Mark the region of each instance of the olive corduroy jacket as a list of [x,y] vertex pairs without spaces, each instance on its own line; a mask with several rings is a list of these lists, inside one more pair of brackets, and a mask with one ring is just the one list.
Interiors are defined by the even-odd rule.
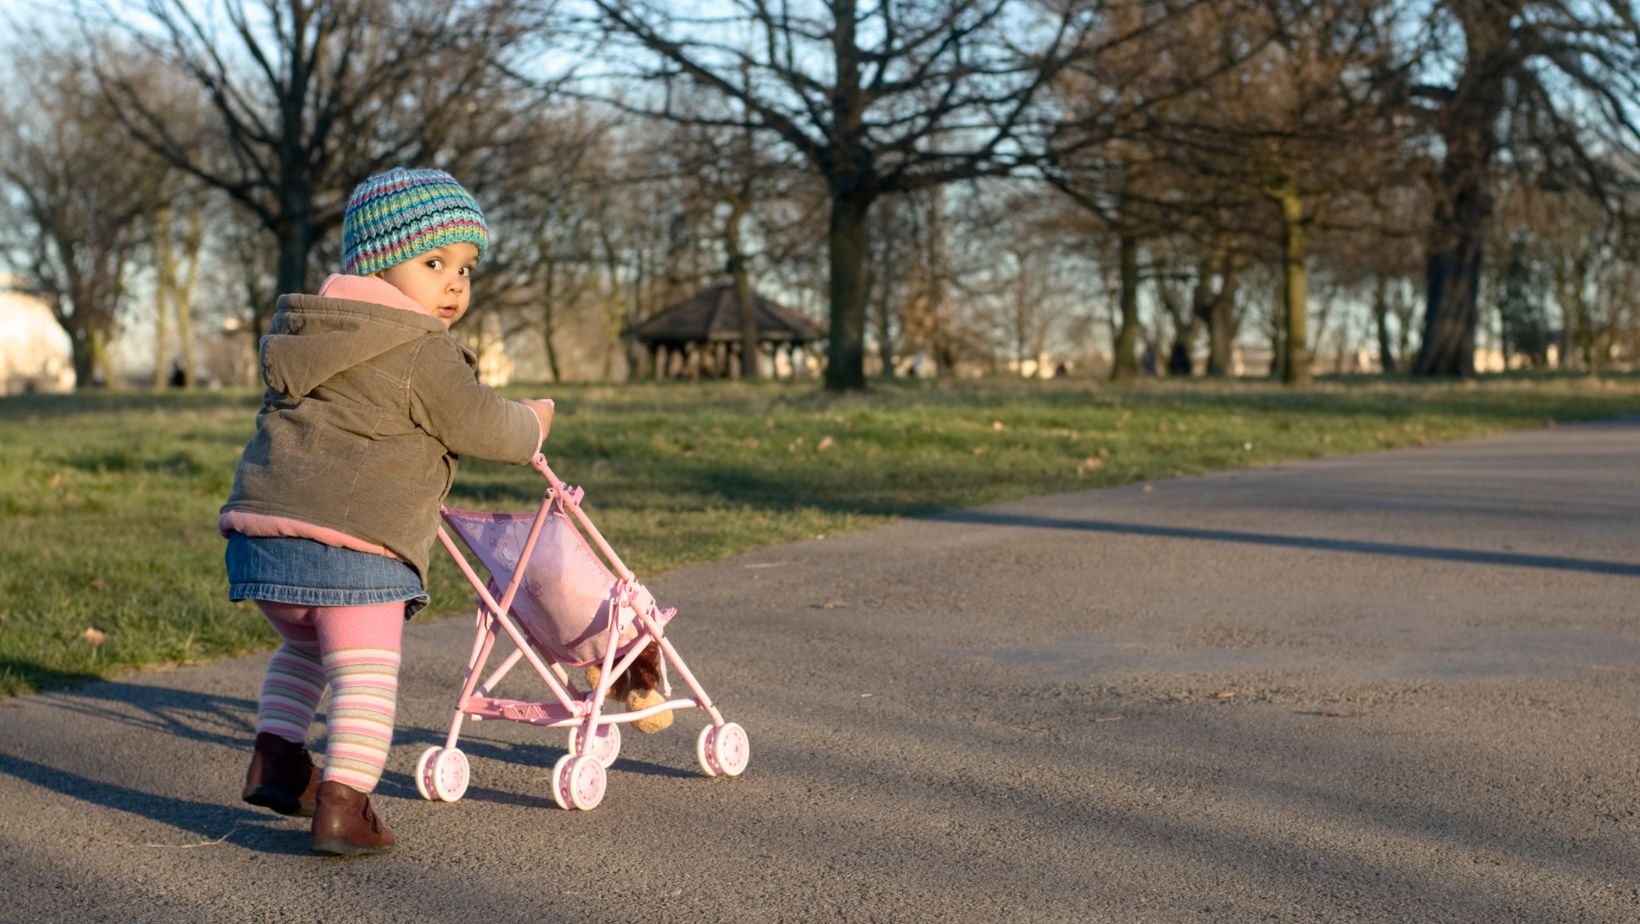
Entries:
[[371,302],[301,294],[281,296],[268,334],[259,343],[261,374],[267,386],[254,435],[242,454],[224,512],[237,511],[286,518],[334,530],[387,548],[412,566],[424,583],[441,506],[452,485],[461,455],[515,463],[529,462],[540,448],[541,434],[535,413],[524,404],[503,398],[477,379],[476,358],[432,316]]

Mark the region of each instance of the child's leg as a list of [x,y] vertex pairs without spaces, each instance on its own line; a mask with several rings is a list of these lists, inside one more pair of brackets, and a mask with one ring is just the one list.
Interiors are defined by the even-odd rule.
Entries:
[[259,606],[272,626],[284,640],[271,659],[264,678],[255,727],[256,733],[270,733],[295,744],[304,744],[327,681],[321,660],[318,633],[309,616],[310,608],[286,604],[258,601]]
[[321,780],[339,782],[366,794],[374,790],[385,766],[395,720],[401,637],[404,620],[404,603],[396,602],[369,606],[312,608],[323,666],[334,693],[329,707],[326,758]]

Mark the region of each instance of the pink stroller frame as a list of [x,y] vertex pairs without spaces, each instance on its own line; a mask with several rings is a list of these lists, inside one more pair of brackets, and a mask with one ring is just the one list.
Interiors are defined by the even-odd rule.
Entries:
[[[634,722],[665,710],[704,709],[712,719],[696,740],[696,760],[707,776],[739,776],[749,759],[745,730],[724,718],[664,633],[676,610],[662,608],[619,558],[581,508],[582,490],[563,484],[539,453],[531,463],[549,482],[535,514],[486,513],[442,508],[441,517],[489,571],[490,580],[481,579],[444,527],[437,534],[478,595],[476,636],[446,743],[422,753],[415,772],[416,787],[425,799],[452,802],[461,798],[469,783],[469,762],[456,745],[464,719],[505,720],[569,730],[568,751],[554,766],[551,779],[553,800],[562,808],[589,810],[599,805],[606,787],[606,768],[615,762],[620,746],[620,724]],[[658,645],[666,701],[640,710],[608,711],[606,697],[614,683],[648,645]],[[497,698],[491,692],[521,659],[529,662],[553,695],[546,702]],[[602,673],[592,690],[577,688],[566,667],[600,665]],[[498,638],[504,633],[516,648],[486,678],[482,673]],[[675,668],[693,696],[672,699],[667,665]]]

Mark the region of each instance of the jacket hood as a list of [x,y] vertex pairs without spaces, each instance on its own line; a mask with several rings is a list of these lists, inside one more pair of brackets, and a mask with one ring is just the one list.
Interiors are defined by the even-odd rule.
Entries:
[[302,294],[281,296],[268,333],[260,341],[259,352],[262,377],[270,388],[292,397],[304,396],[335,375],[429,334],[446,332],[442,321],[433,317],[377,303]]

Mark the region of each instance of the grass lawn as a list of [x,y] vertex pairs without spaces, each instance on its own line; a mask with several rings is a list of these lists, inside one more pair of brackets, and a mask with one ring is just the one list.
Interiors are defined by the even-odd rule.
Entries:
[[[560,476],[586,489],[586,509],[640,577],[761,545],[869,527],[893,518],[1011,498],[1228,469],[1298,458],[1424,444],[1543,424],[1632,414],[1640,403],[1640,380],[1550,379],[1435,385],[1374,381],[1324,384],[1299,392],[1264,383],[1147,383],[1123,389],[1077,381],[881,383],[865,396],[830,397],[808,383],[594,386],[508,389],[515,396],[551,393],[559,407],[548,451]],[[274,637],[252,605],[227,603],[215,518],[230,486],[235,459],[252,430],[257,394],[243,391],[183,395],[119,393],[0,400],[0,696],[271,647]],[[465,462],[450,504],[499,511],[531,509],[543,484],[531,469]],[[430,614],[465,611],[471,604],[454,566],[435,547]]]

